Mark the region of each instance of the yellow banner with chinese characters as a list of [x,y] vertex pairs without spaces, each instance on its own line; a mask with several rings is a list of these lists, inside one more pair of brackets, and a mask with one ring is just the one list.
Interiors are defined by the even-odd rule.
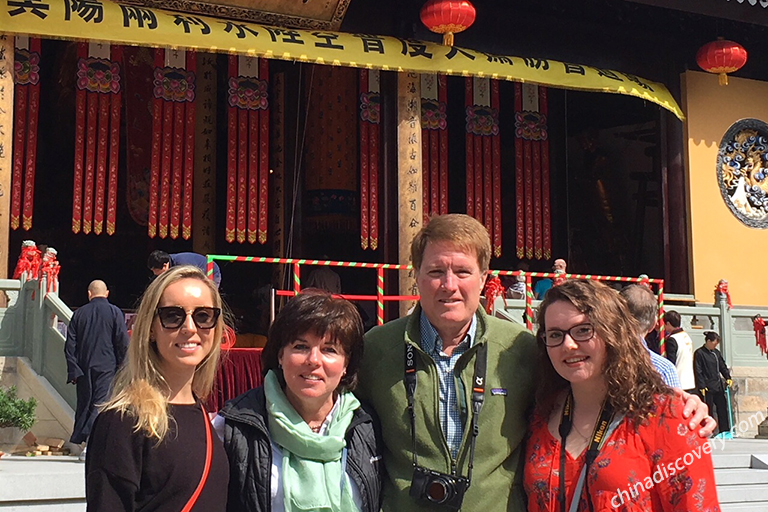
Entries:
[[482,76],[505,80],[532,83],[554,87],[630,95],[653,102],[672,112],[680,119],[684,119],[681,109],[665,86],[627,73],[570,63],[542,59],[497,55],[456,47],[450,47],[433,43],[364,34],[296,30],[119,4],[109,1],[72,2],[65,0],[6,0],[0,9],[0,32],[64,39],[100,41],[121,44],[179,48],[245,54],[268,58],[332,65],[469,76]]

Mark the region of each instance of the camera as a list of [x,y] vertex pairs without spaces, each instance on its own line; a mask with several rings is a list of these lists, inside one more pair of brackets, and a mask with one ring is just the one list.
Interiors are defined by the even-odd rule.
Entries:
[[418,501],[428,504],[439,505],[451,510],[460,510],[466,490],[469,488],[470,481],[466,478],[449,475],[427,469],[419,466],[415,466],[410,489],[410,496]]

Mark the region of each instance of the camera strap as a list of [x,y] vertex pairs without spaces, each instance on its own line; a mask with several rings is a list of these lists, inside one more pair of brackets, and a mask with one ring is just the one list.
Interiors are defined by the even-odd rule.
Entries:
[[[475,450],[476,439],[479,433],[478,421],[480,412],[484,403],[485,385],[487,362],[487,343],[481,343],[478,348],[475,360],[474,372],[472,384],[472,408],[470,453],[467,479],[471,480]],[[415,394],[417,382],[416,367],[416,356],[413,344],[405,343],[405,367],[404,382],[406,390],[408,409],[411,424],[413,465],[417,467],[416,439],[415,432],[416,428],[415,413]]]
[[[603,404],[586,455],[586,462],[583,468],[575,490],[571,505],[568,510],[576,510],[590,466],[596,458],[603,443],[618,425],[619,421],[613,421],[614,413],[613,406],[605,400]],[[561,439],[561,446],[559,476],[559,499],[561,512],[566,512],[565,474],[566,466],[566,439],[572,429],[573,423],[572,417],[573,411],[573,394],[569,392],[564,405],[560,424],[558,429]],[[591,511],[593,506],[588,494],[588,503]]]

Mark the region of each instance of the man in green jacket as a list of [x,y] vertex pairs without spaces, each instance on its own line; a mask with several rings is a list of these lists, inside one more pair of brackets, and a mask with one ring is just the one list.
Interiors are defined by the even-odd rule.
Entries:
[[[387,477],[384,483],[383,512],[401,512],[458,509],[474,512],[524,512],[526,508],[522,484],[522,458],[527,414],[533,404],[537,350],[534,336],[518,324],[487,316],[478,303],[489,268],[491,249],[488,233],[480,222],[466,215],[450,214],[434,217],[413,239],[411,251],[420,297],[419,304],[411,315],[373,329],[366,335],[365,353],[356,394],[371,403],[381,419]],[[692,421],[693,429],[706,415],[706,407],[697,409]],[[406,384],[413,389],[413,415],[409,411]],[[708,436],[714,428],[710,423],[701,434]],[[484,353],[487,363],[475,366]]]

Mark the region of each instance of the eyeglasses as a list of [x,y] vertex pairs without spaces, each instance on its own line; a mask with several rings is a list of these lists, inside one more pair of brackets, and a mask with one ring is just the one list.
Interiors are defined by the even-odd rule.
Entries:
[[221,313],[221,309],[213,307],[198,307],[190,312],[185,311],[181,306],[169,306],[167,307],[158,307],[156,313],[163,328],[168,329],[177,329],[181,327],[186,320],[187,315],[191,315],[193,321],[197,328],[202,329],[209,329],[214,327]]
[[594,326],[589,323],[585,323],[574,326],[567,330],[554,329],[548,330],[544,333],[540,333],[539,337],[544,344],[548,347],[556,347],[564,343],[565,335],[568,334],[575,342],[585,342],[590,340],[594,337],[595,331]]

